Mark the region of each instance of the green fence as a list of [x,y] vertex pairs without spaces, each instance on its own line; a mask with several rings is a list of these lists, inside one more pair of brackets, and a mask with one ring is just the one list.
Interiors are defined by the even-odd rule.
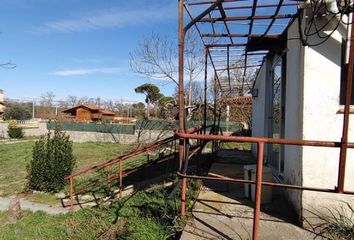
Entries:
[[136,123],[136,129],[139,130],[174,130],[178,128],[178,122],[174,121],[158,120],[137,120]]
[[72,131],[93,132],[110,133],[129,134],[134,135],[135,133],[135,125],[130,125],[112,124],[108,124],[88,123],[84,123],[64,122],[48,122],[47,124],[47,128],[50,129],[54,129],[57,124],[62,130],[67,131]]
[[[177,130],[178,128],[178,121],[171,121],[171,122],[164,120],[138,120],[136,123],[136,129],[151,130]],[[219,123],[220,128],[224,131],[228,131],[235,132],[242,130],[242,126],[243,125],[238,122],[232,122],[220,121],[220,125]],[[203,121],[190,121],[189,120],[188,125],[189,128],[203,125]],[[207,126],[210,125],[214,124],[214,121],[207,121]],[[218,122],[215,123],[218,124]]]
[[[178,121],[154,120],[138,120],[135,125],[111,124],[89,123],[62,122],[47,122],[47,129],[54,129],[56,125],[65,131],[71,131],[94,132],[108,133],[129,134],[134,135],[135,130],[168,130],[173,131],[178,129]],[[225,131],[236,132],[242,130],[242,125],[237,122],[229,122],[221,121],[219,125],[222,130]],[[189,121],[188,126],[189,128],[203,125],[203,121]],[[211,125],[215,122],[211,121],[207,121],[207,125]]]

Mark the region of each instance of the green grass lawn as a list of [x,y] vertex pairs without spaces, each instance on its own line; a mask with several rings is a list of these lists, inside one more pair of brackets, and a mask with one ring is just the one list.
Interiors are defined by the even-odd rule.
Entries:
[[250,151],[251,149],[251,143],[243,142],[222,142],[221,147],[221,149],[232,149],[243,150]]
[[[26,166],[32,155],[32,146],[34,145],[34,141],[30,141],[26,142],[23,142],[11,144],[0,144],[0,196],[6,196],[23,193],[26,181]],[[74,154],[77,159],[77,168],[82,168],[97,163],[114,158],[120,155],[131,148],[133,145],[96,142],[88,142],[86,143],[73,143],[73,150]],[[39,196],[35,197],[31,196],[38,200]]]
[[[139,191],[130,196],[118,199],[110,205],[101,206],[97,208],[88,208],[73,213],[69,213],[56,216],[49,216],[42,212],[35,213],[24,211],[22,218],[15,223],[8,223],[6,212],[0,212],[0,239],[9,240],[40,239],[80,239],[84,240],[89,239],[120,239],[143,240],[177,239],[179,233],[183,228],[185,220],[174,218],[178,215],[180,202],[179,199],[179,192],[175,192],[176,196],[170,199],[168,197],[174,187],[165,188],[161,185],[157,185],[148,191]],[[192,180],[188,182],[187,202],[187,209],[191,209],[201,183],[202,182]]]

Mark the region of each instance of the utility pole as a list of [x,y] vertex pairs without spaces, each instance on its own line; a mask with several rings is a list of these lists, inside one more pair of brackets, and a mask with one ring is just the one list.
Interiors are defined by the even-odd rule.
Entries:
[[36,100],[32,99],[32,119],[36,118],[35,117],[35,101]]

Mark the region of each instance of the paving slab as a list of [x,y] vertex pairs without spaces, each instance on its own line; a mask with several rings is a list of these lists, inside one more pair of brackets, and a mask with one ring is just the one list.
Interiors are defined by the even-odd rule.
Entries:
[[[65,209],[61,207],[50,206],[50,205],[38,203],[34,203],[29,201],[22,198],[21,197],[20,202],[21,209],[26,210],[28,210],[34,212],[38,211],[42,211],[48,214],[49,215],[56,215],[69,212],[69,209]],[[12,198],[10,197],[8,198],[0,197],[0,211],[4,211],[8,210],[9,204]]]
[[[244,185],[235,183],[219,183],[206,181],[203,186],[198,196],[192,211],[193,218],[187,223],[180,239],[185,240],[218,239],[252,239],[254,203],[244,195]],[[296,218],[288,205],[282,196],[274,195],[272,203],[262,204],[260,218],[260,239],[274,239],[299,240],[314,239],[316,236],[312,233],[296,225]],[[219,177],[244,178],[243,168],[245,164],[254,164],[254,159],[249,155],[250,152],[243,153],[247,160],[236,160],[241,156],[240,151],[234,151],[237,153],[225,152],[218,154],[219,160],[210,167],[209,176]]]

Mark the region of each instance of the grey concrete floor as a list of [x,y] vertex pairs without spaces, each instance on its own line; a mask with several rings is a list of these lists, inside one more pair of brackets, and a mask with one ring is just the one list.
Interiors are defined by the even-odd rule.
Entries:
[[[249,199],[245,197],[244,184],[230,183],[205,182],[195,204],[192,212],[193,218],[187,224],[182,234],[180,239],[185,240],[218,239],[252,239],[253,215],[253,202]],[[260,239],[280,239],[299,240],[314,239],[315,235],[297,226],[296,221],[296,217],[287,203],[284,198],[277,194],[273,188],[273,198],[272,203],[262,204],[260,227]],[[220,176],[236,178],[243,178],[244,174],[243,166],[246,164],[253,164],[254,160],[249,152],[225,151],[225,153],[219,153],[218,162],[213,164],[209,172],[210,176]]]

